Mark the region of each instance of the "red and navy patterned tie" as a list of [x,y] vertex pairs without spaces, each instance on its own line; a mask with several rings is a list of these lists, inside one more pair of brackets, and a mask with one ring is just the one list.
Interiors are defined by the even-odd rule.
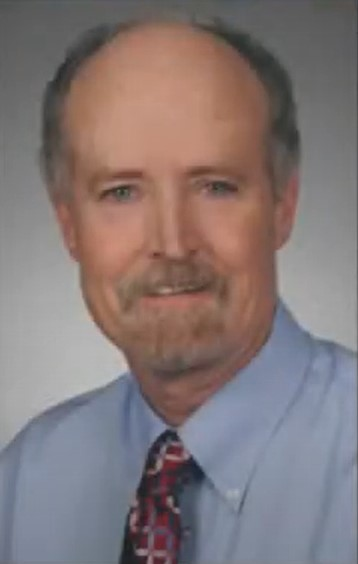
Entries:
[[190,456],[185,449],[177,434],[173,431],[167,430],[158,437],[149,451],[143,475],[134,501],[130,509],[127,523],[123,554],[121,564],[177,564],[179,554],[181,534],[180,512],[178,496],[181,487],[189,478],[194,464]]

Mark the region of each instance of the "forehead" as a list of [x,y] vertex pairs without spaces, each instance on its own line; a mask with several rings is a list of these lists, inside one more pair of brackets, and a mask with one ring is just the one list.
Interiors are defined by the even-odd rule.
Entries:
[[227,137],[228,141],[236,136],[262,137],[268,118],[268,100],[262,84],[247,62],[230,46],[208,33],[180,24],[148,24],[119,35],[87,62],[74,79],[65,102],[64,127],[72,148],[79,153],[104,150],[108,156],[116,136],[121,152],[133,142],[139,151],[141,145],[148,150],[154,135],[159,133],[166,148],[172,137],[178,138],[188,136],[197,137],[197,142],[213,138]]

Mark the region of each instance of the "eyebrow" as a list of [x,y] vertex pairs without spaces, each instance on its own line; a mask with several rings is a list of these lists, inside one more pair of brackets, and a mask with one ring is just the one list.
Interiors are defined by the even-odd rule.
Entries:
[[[103,166],[92,174],[90,178],[90,183],[92,186],[103,180],[138,180],[143,179],[145,175],[142,170],[138,169],[114,168]],[[238,177],[243,176],[234,167],[223,163],[219,163],[210,166],[206,165],[201,165],[189,167],[183,171],[186,177],[198,177],[208,175],[214,175],[221,174]]]
[[234,167],[223,163],[218,163],[211,166],[199,166],[191,167],[186,171],[187,176],[193,176],[193,177],[209,175],[218,174],[223,174],[239,176],[239,171],[234,169]]
[[119,169],[108,167],[101,167],[100,169],[95,171],[91,176],[90,182],[94,184],[100,181],[106,179],[118,179],[118,178],[131,180],[132,179],[144,178],[142,177],[144,176],[142,171],[138,169]]

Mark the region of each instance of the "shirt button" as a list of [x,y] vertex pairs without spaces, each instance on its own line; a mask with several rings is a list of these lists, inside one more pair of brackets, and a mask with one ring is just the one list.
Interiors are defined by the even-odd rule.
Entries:
[[182,535],[184,539],[188,539],[190,537],[191,533],[192,532],[190,527],[188,526],[184,526],[182,529]]
[[226,497],[228,501],[236,501],[239,499],[240,495],[240,490],[238,489],[231,489],[226,491]]

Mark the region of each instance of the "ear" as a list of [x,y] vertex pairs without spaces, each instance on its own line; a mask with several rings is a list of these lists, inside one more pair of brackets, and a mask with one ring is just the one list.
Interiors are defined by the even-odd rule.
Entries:
[[78,241],[76,225],[76,221],[75,212],[71,203],[71,202],[64,201],[60,201],[54,202],[54,208],[55,212],[62,234],[65,245],[69,253],[74,260],[78,261]]
[[292,231],[296,214],[299,188],[299,183],[298,172],[294,171],[291,175],[283,188],[282,194],[275,204],[276,207],[275,212],[275,246],[276,250],[280,249],[289,239]]

